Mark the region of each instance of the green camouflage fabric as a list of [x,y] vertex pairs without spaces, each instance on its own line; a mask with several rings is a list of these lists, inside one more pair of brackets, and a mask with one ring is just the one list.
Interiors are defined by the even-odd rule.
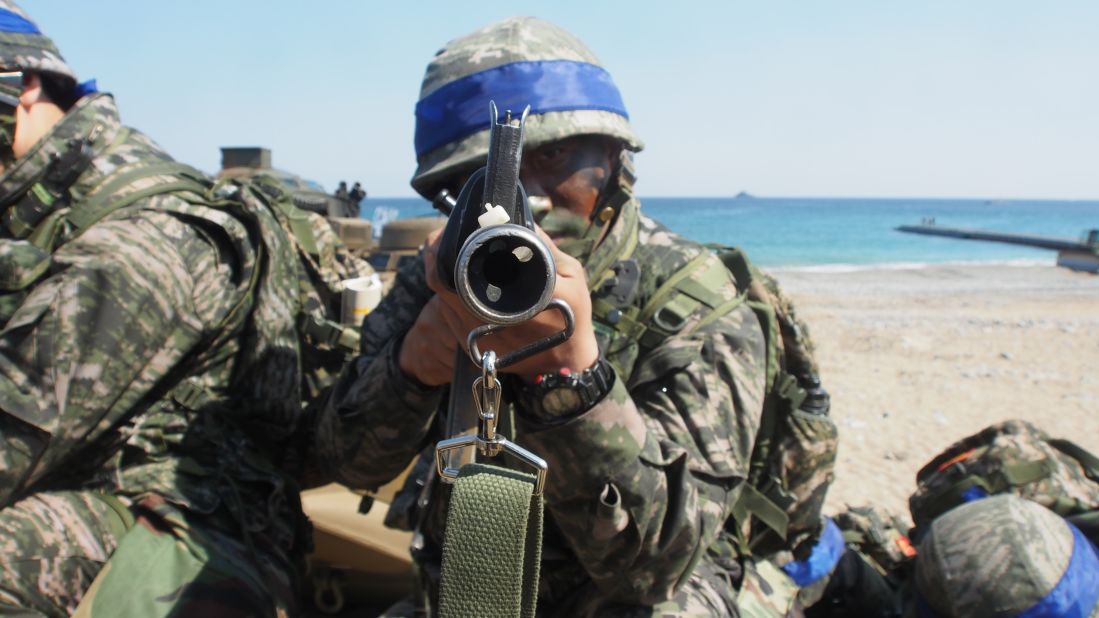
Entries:
[[297,608],[286,606],[282,599],[292,599],[296,593],[293,569],[281,561],[272,560],[267,553],[255,550],[234,529],[216,525],[196,525],[195,519],[165,502],[151,497],[134,505],[135,520],[91,585],[73,614],[76,618],[128,616],[148,618],[188,616],[298,616]]
[[843,532],[849,547],[854,547],[861,554],[883,575],[897,574],[903,576],[907,573],[916,554],[916,549],[905,533],[907,526],[897,517],[888,515],[873,506],[850,507],[833,517],[837,525]]
[[18,99],[21,93],[20,89],[14,87],[8,84],[0,84],[0,174],[8,166],[12,164],[14,157],[12,146],[14,139],[15,115],[15,109],[18,104]]
[[772,370],[774,374],[765,414],[774,420],[772,434],[760,438],[770,450],[754,464],[761,469],[750,478],[754,486],[776,506],[781,508],[787,518],[785,534],[780,534],[759,518],[753,521],[748,534],[754,554],[765,556],[779,564],[798,558],[814,544],[820,531],[827,491],[834,479],[834,468],[839,442],[838,428],[830,415],[830,397],[820,385],[819,373],[808,328],[798,316],[794,304],[771,275],[751,266],[752,282],[746,291],[747,299],[760,316],[763,323],[770,325],[769,342],[773,344]]
[[[576,37],[554,24],[532,17],[513,17],[494,23],[463,37],[451,41],[437,53],[427,67],[420,91],[421,100],[444,85],[472,74],[514,62],[549,60],[572,60],[602,66],[595,55]],[[567,137],[586,134],[600,134],[620,139],[629,150],[640,151],[644,145],[623,116],[603,110],[580,109],[529,115],[525,123],[525,145],[532,148]],[[488,151],[489,127],[487,113],[484,130],[439,147],[419,157],[417,169],[411,181],[413,188],[428,199],[433,199],[443,181],[482,165]]]
[[[313,422],[303,404],[310,389],[297,324],[304,310],[333,304],[319,289],[305,295],[298,282],[311,276],[291,236],[254,187],[228,183],[209,196],[186,192],[160,193],[113,211],[78,235],[72,223],[98,199],[115,200],[177,179],[171,175],[143,175],[132,183],[112,184],[128,172],[172,159],[141,133],[122,126],[109,94],[82,98],[55,128],[0,178],[0,207],[4,209],[0,254],[2,327],[0,347],[0,529],[37,528],[37,532],[5,539],[14,544],[0,573],[0,588],[43,615],[68,615],[83,593],[88,574],[118,545],[120,535],[103,533],[101,511],[88,497],[104,496],[137,509],[153,501],[158,529],[178,540],[170,545],[204,573],[236,573],[221,586],[208,587],[207,608],[236,607],[242,616],[293,612],[293,578],[310,537],[297,497]],[[45,210],[25,207],[51,164],[85,142],[93,155],[73,183]],[[79,577],[58,569],[41,578],[35,551],[89,557]],[[69,492],[63,516],[25,515],[23,505],[55,492]],[[150,582],[171,582],[173,561],[151,563],[137,551],[125,555],[145,566]],[[71,534],[80,525],[90,532],[73,545]],[[323,369],[334,375],[343,358]],[[328,251],[321,236],[318,256]],[[250,598],[261,604],[243,609]],[[118,570],[130,569],[120,557]]]
[[[0,32],[0,71],[26,70],[52,73],[66,77],[75,83],[76,75],[64,60],[53,41],[40,32]],[[33,22],[21,8],[9,0],[0,0],[0,9],[9,11],[33,24]]]
[[917,488],[909,500],[911,514],[917,530],[916,537],[939,515],[977,495],[1011,493],[1039,504],[1066,518],[1099,510],[1099,460],[1068,441],[1052,438],[1031,423],[1021,420],[1009,420],[989,427],[952,445],[925,465],[917,475]]
[[[919,547],[915,579],[919,598],[939,616],[974,618],[1018,615],[1031,608],[1053,590],[1065,573],[1074,549],[1073,532],[1062,518],[1034,502],[1008,494],[978,500],[958,507],[936,519]],[[1071,615],[1099,616],[1099,604],[1077,608],[1080,612]],[[1095,552],[1091,546],[1079,550]]]
[[[531,412],[511,403],[503,413],[500,432],[549,461],[539,603],[540,615],[646,615],[658,606],[660,615],[738,615],[738,584],[745,579],[732,510],[746,476],[765,394],[765,341],[753,310],[742,304],[707,324],[698,325],[709,309],[701,305],[686,321],[683,336],[671,336],[642,355],[637,343],[609,329],[596,329],[601,350],[618,375],[611,393],[590,411],[563,424],[544,425],[533,420]],[[401,339],[430,297],[419,259],[399,272],[392,291],[363,324],[363,355],[346,368],[320,421],[318,447],[341,483],[358,488],[376,488],[396,476],[413,459],[423,455],[407,486],[391,507],[388,522],[410,529],[419,520],[424,537],[413,553],[429,578],[438,563],[448,492],[431,478],[433,450],[441,422],[436,413],[443,389],[425,389],[402,374],[395,358]],[[622,251],[621,243],[634,243],[641,277],[633,303],[641,307],[667,278],[699,255],[726,279],[714,292],[729,302],[738,296],[735,281],[712,253],[640,214],[638,202],[629,197],[597,248],[583,259],[594,282]],[[759,583],[761,598],[776,598],[792,583],[779,572],[779,584]],[[773,600],[770,605],[789,606],[790,598]],[[422,490],[425,509],[414,508]]]
[[[39,492],[0,511],[0,571],[3,575],[0,591],[0,615],[10,615],[33,610],[34,615],[69,616],[76,610],[81,595],[72,592],[87,590],[125,533],[127,524],[116,511],[92,492],[74,491],[70,492]],[[12,578],[21,578],[13,584]]]

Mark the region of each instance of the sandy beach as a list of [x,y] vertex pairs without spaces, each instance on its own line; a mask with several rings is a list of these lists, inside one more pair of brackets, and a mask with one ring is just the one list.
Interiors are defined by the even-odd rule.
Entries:
[[1073,272],[1053,266],[941,266],[926,268],[881,268],[843,271],[774,270],[812,332],[826,387],[832,394],[832,412],[841,430],[841,446],[827,510],[871,503],[907,516],[907,498],[914,489],[915,471],[951,442],[1009,417],[1028,419],[1055,436],[1068,438],[1099,454],[1099,276]]

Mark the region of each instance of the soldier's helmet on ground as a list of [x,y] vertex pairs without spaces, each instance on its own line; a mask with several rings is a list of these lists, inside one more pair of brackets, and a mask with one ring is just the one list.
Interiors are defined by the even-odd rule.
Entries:
[[52,74],[74,86],[76,82],[76,75],[64,60],[51,39],[44,35],[22,9],[8,0],[0,0],[0,71],[27,71]]
[[416,109],[415,147],[418,166],[410,184],[422,195],[431,200],[449,177],[481,167],[487,154],[489,135],[489,100],[494,100],[501,113],[508,109],[518,115],[528,104],[532,108],[525,125],[525,143],[529,148],[576,135],[597,134],[620,139],[628,150],[639,151],[644,145],[631,128],[623,100],[611,77],[591,51],[575,37],[552,23],[530,17],[515,17],[501,21],[450,42],[428,64]]
[[1099,556],[1095,547],[1075,526],[1038,504],[1012,495],[998,495],[962,505],[936,518],[920,546],[916,569],[916,588],[920,616],[965,617],[995,616],[1099,617]]

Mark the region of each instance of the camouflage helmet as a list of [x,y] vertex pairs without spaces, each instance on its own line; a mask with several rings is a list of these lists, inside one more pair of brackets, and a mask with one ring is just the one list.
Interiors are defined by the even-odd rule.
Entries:
[[0,71],[12,71],[16,70],[49,73],[62,77],[75,84],[76,80],[75,72],[66,64],[53,41],[44,35],[22,9],[9,0],[0,0]]
[[532,110],[526,122],[525,142],[530,148],[575,135],[596,134],[618,138],[628,150],[639,151],[644,146],[630,126],[624,103],[611,77],[591,51],[573,35],[548,22],[533,17],[515,17],[500,21],[448,43],[427,66],[416,108],[415,146],[418,166],[410,184],[429,200],[448,177],[481,165],[488,152],[489,101],[494,99],[501,112],[509,109],[518,114],[528,103]]
[[1099,556],[1095,547],[1075,526],[1038,504],[1015,496],[1006,494],[977,500],[957,507],[936,519],[920,546],[916,566],[917,602],[921,604],[921,615],[938,616],[1099,616]]

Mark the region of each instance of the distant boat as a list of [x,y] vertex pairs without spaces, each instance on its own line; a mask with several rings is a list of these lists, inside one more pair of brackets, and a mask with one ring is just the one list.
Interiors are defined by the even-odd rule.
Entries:
[[734,199],[755,199],[755,196],[745,191],[742,191],[734,196]]

